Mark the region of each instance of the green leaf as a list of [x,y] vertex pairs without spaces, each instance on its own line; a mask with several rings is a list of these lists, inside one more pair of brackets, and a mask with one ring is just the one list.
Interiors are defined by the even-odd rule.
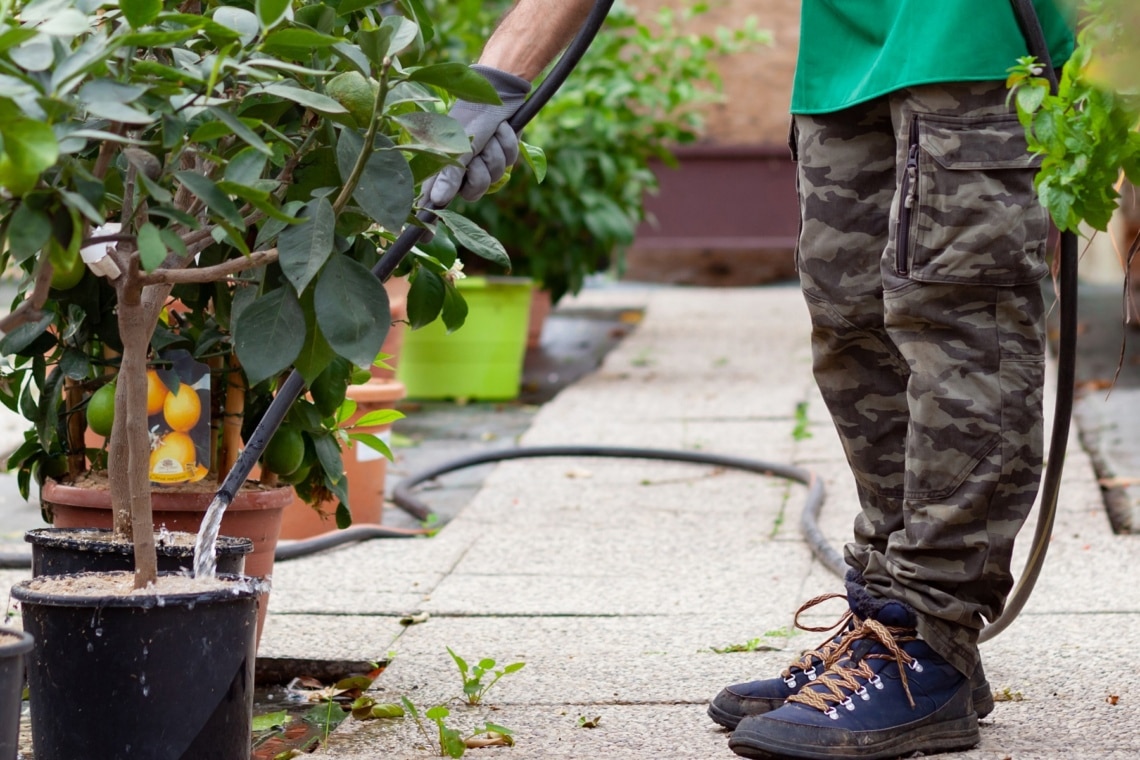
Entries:
[[443,727],[440,731],[440,738],[442,747],[449,757],[454,758],[460,758],[465,754],[466,745],[459,732],[455,729]]
[[406,11],[410,14],[421,30],[421,34],[426,43],[431,41],[435,35],[434,27],[429,13],[422,0],[400,0]]
[[[506,666],[503,670],[504,675],[516,672],[520,670],[525,666],[525,662],[518,662]],[[502,730],[498,732],[503,733]]]
[[445,291],[441,314],[443,321],[448,333],[454,332],[464,325],[468,312],[468,306],[462,295],[452,282],[445,282]]
[[388,54],[394,29],[390,26],[381,26],[380,28],[369,30],[363,30],[356,35],[356,41],[360,47],[361,52],[378,68],[383,66],[383,62]]
[[330,259],[321,273],[314,290],[314,306],[318,324],[329,345],[339,354],[359,366],[370,366],[379,353],[389,329],[391,319],[387,294],[383,285],[366,267],[347,256],[337,255]]
[[[309,386],[325,370],[330,362],[336,357],[336,353],[328,344],[315,321],[315,316],[306,313],[307,327],[304,345],[293,364]],[[302,299],[302,303],[307,313],[312,304],[305,304],[306,300],[311,300],[311,291],[307,291],[307,299]]]
[[391,28],[391,39],[388,52],[389,55],[396,55],[415,42],[420,36],[419,29],[414,22],[400,15],[390,15],[385,17],[381,24],[381,29]]
[[461,155],[471,150],[471,142],[460,123],[448,115],[417,111],[406,114],[394,116],[393,120],[402,125],[415,140],[428,148],[452,154]]
[[295,102],[307,108],[324,113],[331,114],[347,113],[347,109],[339,103],[328,96],[305,89],[298,86],[277,83],[265,86],[263,91]]
[[423,715],[430,720],[439,721],[449,717],[450,713],[448,709],[441,705],[430,707]]
[[120,9],[132,28],[137,29],[152,22],[162,10],[162,0],[120,0],[119,5]]
[[350,433],[349,438],[365,445],[379,453],[390,461],[394,461],[394,456],[388,445],[381,439],[373,434],[365,433]]
[[[368,216],[388,230],[399,231],[405,223],[414,203],[414,181],[408,162],[387,137],[378,134],[374,145],[377,149],[369,157],[359,183],[353,194],[353,199]],[[363,136],[354,129],[342,129],[336,148],[337,164],[342,180],[347,180],[358,157],[364,148]]]
[[548,165],[546,154],[542,148],[523,142],[521,144],[523,148],[522,155],[524,160],[534,174],[538,183],[542,183],[545,178],[547,173]]
[[396,421],[405,417],[403,413],[394,409],[378,409],[361,416],[353,425],[353,427],[373,427],[389,425]]
[[42,335],[53,322],[54,314],[46,313],[39,320],[21,325],[5,335],[0,341],[0,355],[7,356],[13,354],[18,354],[31,345],[33,341]]
[[459,98],[472,102],[498,105],[503,102],[494,87],[480,74],[465,64],[457,62],[446,62],[416,69],[409,74],[408,80],[436,86]]
[[329,201],[323,197],[309,202],[298,216],[308,220],[288,227],[280,233],[278,240],[279,261],[285,275],[298,294],[303,292],[328,259],[333,250],[335,227],[335,214]]
[[147,273],[152,272],[160,267],[165,260],[168,252],[160,231],[154,224],[147,222],[139,230],[137,236],[137,242],[140,258],[140,262]]
[[317,457],[328,480],[334,484],[342,481],[344,477],[343,461],[335,439],[330,434],[311,437]]
[[405,709],[399,705],[388,703],[371,705],[371,716],[374,718],[401,718],[405,716]]
[[249,185],[261,177],[268,159],[260,150],[250,147],[241,150],[228,161],[224,173],[224,180],[237,184]]
[[510,271],[511,266],[509,258],[501,243],[473,222],[456,212],[440,209],[435,212],[441,221],[454,235],[455,239],[459,244],[475,254]]
[[300,351],[304,341],[305,329],[304,314],[291,287],[281,287],[262,296],[241,310],[234,318],[234,347],[251,384],[256,384],[288,368]]
[[344,40],[340,38],[301,28],[289,28],[271,32],[264,40],[261,45],[262,51],[270,55],[299,55],[305,59],[309,59],[313,50],[329,47]]
[[237,208],[229,197],[224,194],[211,179],[195,172],[186,170],[175,173],[177,180],[194,195],[204,202],[215,213],[238,228],[244,228],[244,222]]
[[225,29],[231,31],[237,35],[242,45],[246,45],[254,39],[260,31],[260,21],[255,14],[246,9],[227,5],[217,7],[212,16],[212,20]]
[[249,146],[269,157],[273,152],[266,143],[241,119],[224,109],[210,106],[209,111],[220,121],[228,127],[238,137]]
[[435,320],[443,306],[445,286],[441,277],[428,269],[420,267],[413,277],[407,298],[407,305],[409,322],[412,329],[417,329]]
[[16,262],[21,263],[34,255],[47,244],[52,232],[52,222],[46,213],[24,202],[18,205],[12,214],[8,230],[8,247]]
[[55,164],[59,156],[59,147],[52,129],[48,124],[23,118],[0,121],[0,131],[6,163],[0,163],[0,187],[6,187],[16,194],[22,195],[33,187],[41,173]]
[[271,29],[279,23],[285,16],[286,12],[289,7],[289,0],[256,0],[255,5],[256,12],[263,29],[267,31]]
[[287,711],[282,710],[254,716],[252,722],[252,729],[254,732],[267,731],[285,726],[289,721],[289,715]]

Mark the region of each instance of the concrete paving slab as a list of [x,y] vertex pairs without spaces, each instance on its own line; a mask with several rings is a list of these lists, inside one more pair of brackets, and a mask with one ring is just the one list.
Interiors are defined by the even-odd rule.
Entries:
[[258,652],[258,657],[292,658],[318,660],[377,661],[386,657],[405,629],[396,616],[369,615],[358,613],[349,615],[280,614],[280,610],[274,610],[275,614],[268,615]]
[[[507,726],[515,732],[515,747],[472,750],[470,756],[492,760],[501,756],[517,760],[560,758],[579,760],[586,758],[673,758],[680,760],[724,756],[733,757],[727,749],[727,734],[709,721],[702,707],[683,705],[553,705],[538,707],[514,707],[509,710],[489,710],[466,711],[454,707],[451,722],[458,728],[469,730],[487,720]],[[374,760],[379,757],[401,759],[430,757],[429,749],[410,719],[392,721],[346,722],[326,747],[312,757],[336,757],[345,760]],[[582,728],[578,717],[600,718],[597,728]]]
[[[443,702],[463,692],[456,666],[446,651],[447,646],[472,664],[485,657],[494,659],[498,668],[514,662],[526,662],[524,669],[504,677],[490,691],[486,700],[494,705],[623,702],[704,704],[725,684],[779,671],[798,655],[797,646],[810,646],[802,636],[787,637],[784,627],[766,627],[755,617],[712,615],[702,616],[491,618],[433,618],[409,629],[396,645],[397,656],[374,687],[386,702],[416,692],[426,702]],[[711,649],[744,643],[759,638],[763,650],[744,653],[718,654]]]

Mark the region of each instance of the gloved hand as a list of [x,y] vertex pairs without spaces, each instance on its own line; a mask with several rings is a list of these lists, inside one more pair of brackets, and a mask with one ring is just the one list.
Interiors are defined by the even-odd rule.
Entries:
[[484,76],[492,85],[503,101],[502,105],[480,104],[458,100],[448,114],[462,124],[472,143],[472,153],[466,167],[449,166],[424,182],[423,196],[437,208],[444,208],[458,193],[466,200],[475,201],[487,191],[491,184],[499,180],[518,157],[519,148],[517,136],[506,122],[522,105],[531,89],[530,83],[519,77],[491,67],[475,64],[471,68]]

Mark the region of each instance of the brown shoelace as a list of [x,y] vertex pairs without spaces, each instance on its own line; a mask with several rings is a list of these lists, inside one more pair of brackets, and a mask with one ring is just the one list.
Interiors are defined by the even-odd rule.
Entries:
[[[781,672],[781,676],[790,687],[795,687],[795,678],[792,673],[793,669],[803,670],[812,681],[817,677],[813,660],[820,660],[824,671],[831,667],[843,651],[842,643],[847,637],[832,636],[813,650],[809,650]],[[839,593],[828,593],[813,598],[803,603],[795,613],[793,623],[796,628],[809,632],[828,632],[842,628],[854,619],[858,622],[854,614],[848,609],[836,623],[827,626],[817,627],[803,625],[800,621],[801,614],[821,603],[836,598],[846,600],[846,596]]]
[[849,657],[839,657],[815,683],[824,687],[825,691],[813,688],[805,688],[788,698],[788,702],[797,702],[816,708],[834,719],[838,717],[837,707],[841,706],[849,710],[854,710],[854,697],[865,701],[870,699],[869,687],[883,689],[881,678],[871,670],[868,661],[874,659],[893,660],[898,664],[901,682],[911,707],[916,706],[909,688],[907,674],[908,668],[920,673],[923,667],[917,660],[902,649],[899,643],[916,639],[915,629],[889,627],[873,619],[866,619],[849,634],[840,639],[841,655],[849,653],[852,643],[862,639],[875,639],[887,649],[887,653],[871,652],[856,661]]

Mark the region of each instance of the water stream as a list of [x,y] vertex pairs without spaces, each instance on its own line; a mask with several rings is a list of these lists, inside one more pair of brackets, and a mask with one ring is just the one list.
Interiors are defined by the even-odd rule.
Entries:
[[194,558],[194,576],[198,578],[210,578],[214,577],[216,570],[215,550],[221,521],[227,505],[223,497],[219,495],[214,497],[204,517],[195,543]]

